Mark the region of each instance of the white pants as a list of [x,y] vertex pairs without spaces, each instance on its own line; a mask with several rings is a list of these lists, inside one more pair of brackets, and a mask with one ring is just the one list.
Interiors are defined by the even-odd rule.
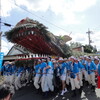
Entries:
[[15,76],[14,75],[10,75],[9,80],[10,78],[10,83],[13,84],[14,84],[15,78]]
[[88,72],[85,70],[83,70],[84,75],[85,79],[85,81],[88,81]]
[[20,77],[16,77],[15,82],[15,87],[17,91],[20,87],[21,89],[21,86]]
[[96,85],[95,78],[95,73],[94,72],[88,75],[88,81],[90,85],[91,83],[94,87]]
[[50,91],[48,90],[54,91],[53,80],[53,75],[48,74],[48,75],[45,76],[45,75],[41,77],[41,87],[43,92]]
[[66,75],[61,75],[60,79],[63,81],[67,80],[66,79]]
[[79,75],[79,80],[80,78],[79,82],[80,86],[83,86],[83,80],[82,82],[83,76],[82,72],[80,72]]
[[38,83],[39,83],[40,76],[39,78],[39,76],[35,76],[34,79],[34,85],[36,89],[40,89],[38,88],[40,87]]
[[79,89],[80,87],[78,79],[77,81],[77,76],[74,78],[76,79],[70,78],[71,85],[71,89],[74,90],[75,90],[75,88]]
[[66,84],[69,85],[70,81],[70,76],[67,75],[66,78]]
[[26,77],[24,72],[21,76],[21,78],[20,78],[22,82],[25,81]]
[[27,70],[26,73],[25,77],[27,81],[26,83],[29,83],[29,76],[30,74]]
[[4,82],[7,83],[9,82],[9,76],[5,75],[4,76]]
[[42,92],[44,92],[48,91],[48,89],[46,85],[47,84],[46,80],[47,82],[46,77],[44,74],[41,78],[41,84]]
[[53,75],[47,74],[46,78],[47,80],[48,91],[51,90],[49,91],[54,91],[53,79]]

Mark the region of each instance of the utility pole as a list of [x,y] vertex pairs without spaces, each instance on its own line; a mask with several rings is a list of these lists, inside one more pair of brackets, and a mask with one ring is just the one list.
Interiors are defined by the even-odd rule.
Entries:
[[88,32],[85,32],[88,34],[88,38],[89,44],[89,46],[92,42],[90,35],[92,33],[94,33],[88,29]]

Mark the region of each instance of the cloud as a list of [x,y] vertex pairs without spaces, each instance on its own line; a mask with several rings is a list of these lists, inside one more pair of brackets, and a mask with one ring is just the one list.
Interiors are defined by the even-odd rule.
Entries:
[[[81,20],[85,19],[87,17],[84,15],[84,11],[85,11],[90,8],[96,4],[98,0],[15,0],[17,5],[22,6],[23,6],[31,12],[36,12],[41,11],[39,12],[44,12],[48,11],[48,9],[52,11],[56,16],[61,16],[61,19],[56,19],[55,24],[55,26],[57,22],[57,25],[61,25],[61,26],[63,25],[65,29],[65,25],[67,27],[70,23],[71,25],[76,24],[81,24]],[[10,16],[10,12],[15,9],[21,11],[23,11],[18,8],[18,7],[14,5],[14,0],[2,0],[1,4],[2,14],[3,17]],[[71,34],[72,40],[72,41],[77,42],[79,42],[83,44],[88,44],[88,38],[86,34],[78,33],[73,33]],[[96,47],[100,49],[99,43],[100,44],[99,38],[100,36],[99,34],[100,32],[97,32],[91,36],[91,39],[93,39],[94,43],[91,44],[98,46]],[[59,30],[54,29],[53,32],[54,30],[55,35],[63,35],[67,34],[68,35],[69,33],[62,30],[62,31],[58,29]],[[1,48],[7,53],[8,50],[9,48],[8,43],[3,40],[2,39],[3,43],[2,45],[6,45],[5,46]],[[83,13],[81,14],[80,15],[79,17],[78,14],[80,13]],[[45,18],[47,17],[45,16],[44,16]],[[8,49],[6,49],[4,48],[8,48]],[[52,17],[51,15],[50,17]]]
[[91,34],[91,40],[93,41],[92,45],[96,46],[98,49],[99,51],[100,49],[100,31],[96,31],[95,33]]
[[87,34],[77,33],[72,34],[74,33],[71,34],[72,40],[72,42],[78,42],[84,45],[84,44],[88,44],[88,39],[86,35]]
[[[69,44],[71,42],[78,42],[84,45],[87,44],[88,46],[88,35],[87,34],[77,33],[72,34],[74,33],[71,34],[72,40],[67,43]],[[95,33],[90,35],[91,39],[93,42],[91,44],[92,46],[96,46],[98,51],[99,49],[100,51],[100,31],[99,31],[95,32]]]
[[2,39],[1,42],[1,51],[4,52],[5,56],[7,54],[10,49],[13,45],[13,44]]
[[10,16],[10,12],[15,8],[17,7],[15,6],[12,4],[11,5],[11,0],[2,0],[1,3],[1,16],[6,17],[6,16]]
[[25,6],[29,11],[33,11],[37,12],[40,11],[45,12],[49,9],[57,15],[59,15],[63,16],[62,22],[66,22],[68,24],[80,24],[80,22],[78,18],[77,20],[76,12],[82,12],[86,10],[92,6],[95,5],[97,0],[33,0],[35,1],[31,0],[15,0],[15,3],[14,1],[14,0],[2,0],[1,7],[2,11],[3,9],[3,15],[1,16],[10,16],[10,12],[15,8],[18,10],[18,8],[13,4],[16,3],[17,5],[21,6]]
[[73,6],[71,8],[72,11],[78,12],[82,12],[86,10],[92,6],[95,5],[97,0],[72,0],[71,4],[69,5]]

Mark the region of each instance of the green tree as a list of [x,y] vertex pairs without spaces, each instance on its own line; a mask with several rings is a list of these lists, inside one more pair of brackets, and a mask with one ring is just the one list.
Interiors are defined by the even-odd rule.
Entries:
[[84,52],[89,53],[96,53],[97,51],[96,47],[94,47],[91,45],[85,45],[84,48]]
[[96,45],[95,47],[94,45],[93,52],[94,53],[98,52],[97,51]]
[[82,46],[82,44],[78,42],[70,42],[70,47],[73,48]]

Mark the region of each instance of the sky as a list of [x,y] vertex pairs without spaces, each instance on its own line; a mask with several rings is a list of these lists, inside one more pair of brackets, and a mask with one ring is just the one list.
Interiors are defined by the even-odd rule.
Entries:
[[[100,38],[99,40],[100,34],[100,0],[1,0],[1,6],[0,10],[1,22],[5,22],[11,24],[12,26],[13,27],[8,27],[1,24],[1,26],[2,36],[4,33],[4,32],[8,31],[14,27],[19,21],[27,17],[32,18],[30,19],[36,20],[48,27],[48,30],[54,34],[57,35],[68,35],[73,38],[72,39],[72,40],[68,42],[69,45],[69,42],[79,42],[84,45],[87,44],[88,44],[88,36],[86,33],[88,30],[89,28],[91,32],[92,30],[91,39],[94,42],[90,44],[93,46],[96,46],[98,51],[99,49],[100,51]],[[13,45],[12,43],[8,42],[4,36],[3,35],[2,38],[1,43],[2,41],[1,51],[5,53],[5,56],[7,53]]]

